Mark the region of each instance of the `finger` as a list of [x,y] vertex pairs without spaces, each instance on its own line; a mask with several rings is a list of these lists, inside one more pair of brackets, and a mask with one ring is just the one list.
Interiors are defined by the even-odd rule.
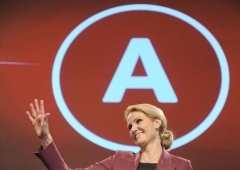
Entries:
[[39,106],[37,98],[36,100],[35,98],[34,103],[37,115],[39,114]]
[[40,114],[44,115],[45,113],[44,107],[44,103],[43,100],[40,100],[40,104],[39,113]]
[[27,111],[26,114],[27,114],[30,121],[31,121],[32,123],[33,119],[30,113]]
[[31,102],[30,107],[32,115],[32,117],[36,117],[37,115],[37,114],[34,107],[32,103]]

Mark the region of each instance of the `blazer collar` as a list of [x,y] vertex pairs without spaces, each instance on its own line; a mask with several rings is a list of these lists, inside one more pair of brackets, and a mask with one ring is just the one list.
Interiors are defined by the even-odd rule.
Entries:
[[162,153],[160,158],[158,164],[165,165],[173,164],[172,163],[170,158],[170,154],[168,153],[169,152],[164,149],[166,148],[162,148]]
[[[158,163],[158,169],[162,169],[164,166],[164,169],[169,170],[175,170],[176,166],[171,162],[170,155],[168,152],[168,151],[165,150],[165,148],[162,148],[162,153]],[[139,163],[141,158],[141,155],[140,150],[139,152],[134,155],[136,156],[134,156],[129,159],[129,161],[134,162],[134,163],[136,167]]]
[[[159,164],[163,165],[172,164],[170,157],[170,153],[169,155],[168,151],[165,150],[165,148],[162,148],[162,153],[158,163]],[[140,162],[141,157],[141,153],[140,151],[136,153],[135,156],[134,156],[130,158],[129,157],[129,161]]]
[[157,166],[158,166],[158,169],[171,170],[176,170],[177,167],[171,162],[171,160],[169,152],[164,149],[166,148],[163,148],[162,151],[162,153]]

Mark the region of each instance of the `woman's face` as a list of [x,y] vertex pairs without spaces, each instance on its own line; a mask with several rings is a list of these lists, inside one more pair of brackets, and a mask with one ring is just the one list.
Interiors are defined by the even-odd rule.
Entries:
[[160,140],[158,130],[155,130],[159,128],[161,124],[161,120],[158,119],[152,120],[149,118],[143,113],[138,111],[134,111],[129,114],[127,118],[127,126],[130,131],[130,136],[136,144],[140,147],[146,147],[149,143],[153,143],[156,142],[160,143]]

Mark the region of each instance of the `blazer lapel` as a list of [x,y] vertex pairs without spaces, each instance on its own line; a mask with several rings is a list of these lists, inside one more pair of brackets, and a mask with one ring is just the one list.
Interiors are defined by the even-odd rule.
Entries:
[[172,164],[170,157],[170,154],[163,148],[161,156],[158,163],[158,169],[161,170],[161,169],[168,170],[177,170],[177,169],[176,165]]
[[[137,170],[138,165],[140,161],[141,156],[140,152],[137,153],[127,159],[123,157],[118,158],[120,159],[120,160],[118,165],[116,169],[119,170]],[[161,169],[168,170],[177,170],[177,169],[176,165],[171,162],[170,155],[167,151],[163,148],[161,156],[157,165],[159,170],[163,170]]]

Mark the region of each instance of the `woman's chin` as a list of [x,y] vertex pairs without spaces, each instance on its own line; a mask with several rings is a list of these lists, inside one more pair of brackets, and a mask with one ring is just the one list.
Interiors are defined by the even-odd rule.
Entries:
[[144,145],[144,141],[135,141],[135,144],[139,146],[140,148],[144,147],[145,143]]

